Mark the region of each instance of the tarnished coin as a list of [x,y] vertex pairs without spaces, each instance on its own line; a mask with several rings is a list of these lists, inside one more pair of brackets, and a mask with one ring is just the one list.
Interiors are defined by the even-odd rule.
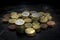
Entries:
[[15,21],[15,24],[18,25],[22,25],[26,22],[22,19],[19,19]]
[[55,23],[56,25],[55,21],[48,21],[47,24],[52,27],[54,27]]
[[29,16],[30,15],[29,11],[24,11],[23,13],[22,11],[22,16]]
[[48,27],[48,25],[46,24],[41,24],[41,28],[43,29],[47,29]]
[[32,24],[30,23],[25,23],[25,27],[27,28],[32,27]]
[[17,26],[16,31],[19,33],[24,33],[25,29],[24,25],[20,25],[22,26]]
[[25,18],[24,21],[27,22],[32,22],[32,19],[30,18]]
[[0,19],[4,22],[8,22],[9,18],[10,17],[7,17]]
[[9,25],[8,28],[13,30],[16,29],[16,25]]
[[32,28],[26,28],[25,31],[26,34],[30,36],[32,35],[33,37],[35,33],[35,30]]
[[17,19],[9,19],[9,21],[7,22],[11,23],[15,23]]
[[8,18],[11,16],[9,15],[11,14],[6,14],[2,16],[5,18],[9,17]]

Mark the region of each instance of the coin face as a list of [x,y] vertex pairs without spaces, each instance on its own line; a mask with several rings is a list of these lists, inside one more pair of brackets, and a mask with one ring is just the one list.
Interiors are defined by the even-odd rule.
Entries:
[[7,22],[11,23],[15,23],[17,19],[9,19],[9,21]]
[[34,32],[36,31],[32,28],[27,28],[26,30],[25,28],[25,33],[30,34],[36,33]]
[[24,11],[22,14],[22,16],[29,16],[31,14],[27,11]]
[[43,15],[40,19],[40,22],[44,23],[48,21],[48,18],[44,16]]
[[47,24],[41,24],[41,28],[45,29],[49,26]]
[[11,15],[17,15],[17,12],[11,12]]
[[22,19],[19,19],[15,21],[15,24],[18,25],[22,25],[26,22]]
[[17,16],[22,17],[22,14],[20,13],[17,14],[19,15]]
[[56,24],[55,21],[49,21],[46,23],[50,26],[54,26]]
[[32,22],[32,19],[30,18],[25,18],[24,21],[27,22]]
[[32,24],[30,23],[25,23],[25,27],[27,28],[32,27]]

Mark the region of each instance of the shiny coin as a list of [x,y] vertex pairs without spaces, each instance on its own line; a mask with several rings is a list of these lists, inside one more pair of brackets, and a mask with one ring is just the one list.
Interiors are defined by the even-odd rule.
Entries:
[[29,16],[31,14],[27,11],[24,11],[22,14],[22,16]]
[[39,17],[39,14],[37,13],[32,13],[32,15],[30,16],[35,17]]
[[11,23],[15,23],[17,19],[9,19],[9,21],[7,22]]
[[25,28],[25,33],[28,34],[34,34],[35,32],[36,31],[32,28],[27,28],[26,30]]
[[15,24],[18,25],[22,25],[26,22],[22,19],[19,19],[15,21]]
[[30,23],[25,23],[25,27],[27,28],[32,27],[32,24]]
[[24,21],[27,22],[32,22],[32,19],[30,18],[25,18]]

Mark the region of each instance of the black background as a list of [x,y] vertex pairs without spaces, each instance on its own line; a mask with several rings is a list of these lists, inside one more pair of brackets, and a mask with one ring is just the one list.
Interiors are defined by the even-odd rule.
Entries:
[[[38,0],[33,0],[32,2],[31,0],[23,1],[23,0],[14,0],[12,1],[12,0],[6,0],[4,1],[4,0],[0,0],[0,16],[1,14],[6,13],[7,10],[6,9],[9,7],[9,8],[15,7],[15,6],[19,6],[19,5],[39,5],[39,4],[47,4],[50,5],[54,7],[54,9],[56,11],[56,13],[53,13],[54,16],[54,19],[55,19],[56,23],[58,24],[56,26],[55,28],[49,29],[48,30],[42,30],[41,32],[37,34],[37,36],[34,37],[31,37],[31,38],[23,35],[21,36],[20,34],[20,37],[18,37],[15,31],[14,32],[13,31],[9,31],[7,27],[8,25],[7,24],[3,24],[0,22],[0,27],[1,27],[0,29],[1,29],[1,30],[4,29],[5,30],[5,33],[3,33],[2,35],[0,35],[0,40],[60,40],[60,1],[59,0],[54,0],[52,1],[52,0],[43,0],[41,1],[41,0],[39,1]],[[2,28],[3,26],[4,28]],[[2,29],[1,28],[2,28]]]

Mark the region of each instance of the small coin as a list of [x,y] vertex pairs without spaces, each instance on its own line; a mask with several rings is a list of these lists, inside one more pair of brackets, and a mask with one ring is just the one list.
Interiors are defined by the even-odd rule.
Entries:
[[45,29],[49,26],[47,24],[41,24],[41,28]]
[[32,27],[32,24],[30,23],[25,23],[25,27],[27,28]]
[[14,29],[12,30],[16,29],[16,25],[9,25],[8,28],[10,29]]
[[55,21],[48,21],[47,24],[52,27],[56,24]]
[[18,25],[22,25],[26,22],[22,19],[19,19],[15,21],[15,24]]

